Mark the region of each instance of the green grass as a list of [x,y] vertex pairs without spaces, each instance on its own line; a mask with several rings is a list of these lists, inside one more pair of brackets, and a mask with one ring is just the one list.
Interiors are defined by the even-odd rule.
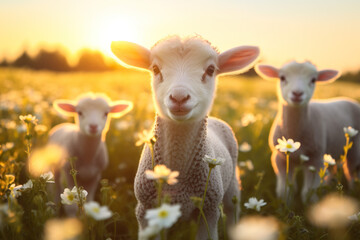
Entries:
[[[113,191],[109,193],[111,210],[118,213],[116,217],[116,238],[113,237],[115,224],[109,220],[105,236],[115,239],[136,239],[138,229],[134,212],[136,201],[133,191],[133,183],[142,147],[135,147],[136,134],[145,129],[150,129],[155,116],[151,93],[150,74],[145,72],[129,71],[98,73],[66,73],[38,72],[14,69],[0,69],[0,144],[12,141],[15,145],[11,151],[1,155],[0,161],[19,163],[14,171],[17,184],[24,184],[28,179],[24,165],[26,158],[24,141],[25,133],[16,129],[20,124],[19,115],[30,114],[36,115],[39,120],[39,124],[45,125],[49,130],[54,126],[62,122],[70,122],[74,120],[61,118],[50,106],[55,99],[73,99],[80,94],[89,91],[107,93],[112,100],[129,100],[134,102],[134,109],[121,119],[113,119],[106,140],[108,148],[110,161],[109,167],[103,172],[103,178],[109,180],[109,185]],[[270,151],[268,145],[268,133],[277,110],[276,83],[254,78],[232,77],[226,76],[219,79],[217,93],[211,115],[222,119],[230,124],[235,133],[238,143],[248,142],[252,148],[249,152],[239,152],[239,161],[251,159],[254,165],[254,171],[243,170],[242,178],[242,197],[241,202],[242,216],[255,213],[245,209],[242,205],[252,196],[265,200],[268,204],[262,208],[261,214],[268,215],[275,215],[282,223],[282,228],[288,239],[328,239],[327,230],[315,228],[309,224],[306,218],[307,205],[302,204],[297,193],[294,208],[288,209],[275,195],[275,176],[270,163]],[[17,235],[6,235],[7,239],[37,239],[42,233],[43,224],[38,224],[32,229],[26,226],[32,224],[33,216],[27,212],[38,208],[42,203],[27,203],[27,199],[34,199],[34,196],[29,196],[25,194],[18,200],[24,211],[11,226],[19,226],[16,230]],[[339,81],[328,85],[320,85],[316,87],[315,98],[326,98],[340,96],[345,96],[360,100],[360,86],[352,83],[344,83]],[[35,134],[33,138],[33,148],[46,144],[47,134]],[[243,117],[250,114],[254,114],[256,121],[246,125]],[[344,188],[345,193],[360,199],[357,191]],[[352,227],[351,233],[352,239],[360,238],[360,234],[355,231],[356,227]],[[334,184],[323,190],[327,192],[337,191]],[[42,222],[57,215],[53,213],[48,216],[42,216]],[[96,200],[100,201],[100,185]],[[0,197],[5,204],[5,199]],[[301,180],[301,174],[297,177]]]

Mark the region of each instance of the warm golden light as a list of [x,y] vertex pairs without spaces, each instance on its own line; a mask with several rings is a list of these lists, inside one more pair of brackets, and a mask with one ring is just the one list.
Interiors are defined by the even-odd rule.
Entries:
[[112,56],[112,53],[110,47],[112,41],[120,40],[131,41],[137,41],[138,37],[138,30],[136,27],[136,23],[125,16],[116,15],[110,15],[102,16],[96,19],[94,19],[89,27],[88,32],[89,38],[88,43],[94,48],[100,50],[104,54],[108,56]]

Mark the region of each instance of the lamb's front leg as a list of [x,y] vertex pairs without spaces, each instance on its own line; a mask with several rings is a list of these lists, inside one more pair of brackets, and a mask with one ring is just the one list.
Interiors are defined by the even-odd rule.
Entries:
[[286,158],[285,160],[281,159],[278,152],[277,151],[273,151],[272,153],[271,160],[272,166],[276,175],[276,193],[278,197],[284,199],[285,194],[286,182]]
[[145,218],[146,209],[145,209],[144,205],[139,202],[138,203],[135,210],[136,217],[139,225],[139,231],[145,229],[146,225],[147,227],[147,222]]
[[96,193],[97,187],[101,179],[101,173],[100,173],[96,175],[91,179],[86,180],[86,181],[87,182],[79,181],[78,182],[79,187],[83,186],[84,188],[88,193],[87,197],[87,201],[92,201],[95,199],[95,195]]
[[319,172],[319,168],[314,167],[314,170],[310,170],[308,166],[306,166],[304,170],[304,182],[302,191],[301,195],[302,199],[302,202],[305,203],[309,201],[311,202],[315,202],[317,199],[317,197],[314,191],[320,184],[320,177],[318,173]]

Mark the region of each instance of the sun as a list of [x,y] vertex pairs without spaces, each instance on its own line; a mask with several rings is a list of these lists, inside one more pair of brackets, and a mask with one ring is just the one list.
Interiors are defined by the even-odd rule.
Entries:
[[104,16],[93,21],[89,29],[90,35],[89,43],[91,47],[97,49],[107,56],[111,57],[112,55],[110,46],[112,41],[124,40],[125,41],[134,41],[136,42],[139,38],[139,34],[136,26],[136,22],[124,16]]

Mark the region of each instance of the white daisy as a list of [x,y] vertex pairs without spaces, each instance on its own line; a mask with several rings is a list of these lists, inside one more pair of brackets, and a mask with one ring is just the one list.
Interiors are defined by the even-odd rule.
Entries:
[[303,154],[300,154],[300,159],[302,162],[306,162],[309,161],[310,158],[307,156]]
[[105,220],[111,217],[112,215],[112,213],[107,206],[100,206],[99,203],[98,203],[94,201],[91,201],[84,204],[85,213],[89,216],[98,221]]
[[261,198],[258,202],[257,198],[253,197],[249,198],[248,202],[243,205],[248,209],[253,209],[257,211],[261,211],[260,210],[261,207],[266,205],[267,203],[262,199]]
[[181,215],[180,209],[180,205],[179,204],[173,205],[171,205],[164,203],[158,208],[154,209],[150,209],[146,211],[145,217],[148,221],[149,226],[153,226],[157,225],[161,228],[170,228],[178,219]]
[[21,187],[24,189],[31,189],[33,187],[33,183],[31,179],[30,179]]
[[217,157],[219,158],[213,158],[207,155],[205,155],[203,159],[203,161],[204,161],[209,164],[210,167],[215,167],[215,166],[223,164],[225,161],[225,159],[223,158]]
[[359,221],[360,219],[360,212],[357,213],[348,217],[349,220],[354,221]]
[[277,139],[278,143],[279,144],[275,146],[275,148],[282,152],[286,153],[290,152],[294,152],[299,149],[301,145],[300,142],[295,142],[293,141],[295,140],[291,139],[286,140],[285,137],[282,137],[282,139]]
[[336,163],[335,161],[330,154],[324,154],[323,158],[325,163],[328,163],[330,165],[335,165]]
[[154,171],[150,170],[146,170],[145,173],[147,178],[150,179],[154,179],[156,180],[161,179],[168,183],[170,185],[176,184],[179,181],[175,178],[179,176],[179,172],[177,171],[172,171],[164,165],[157,165],[154,167]]
[[16,198],[20,196],[21,196],[22,185],[20,185],[16,186],[15,184],[11,184],[9,188],[9,189],[11,192],[11,196]]
[[252,147],[251,146],[248,142],[244,142],[240,145],[239,146],[239,151],[243,152],[247,152],[251,151]]
[[54,179],[54,175],[50,170],[49,172],[41,174],[40,177],[40,178],[44,179],[47,183],[55,183]]
[[353,137],[358,134],[358,130],[355,129],[350,126],[346,128],[345,126],[344,129],[343,127],[344,133],[349,135],[349,137]]

